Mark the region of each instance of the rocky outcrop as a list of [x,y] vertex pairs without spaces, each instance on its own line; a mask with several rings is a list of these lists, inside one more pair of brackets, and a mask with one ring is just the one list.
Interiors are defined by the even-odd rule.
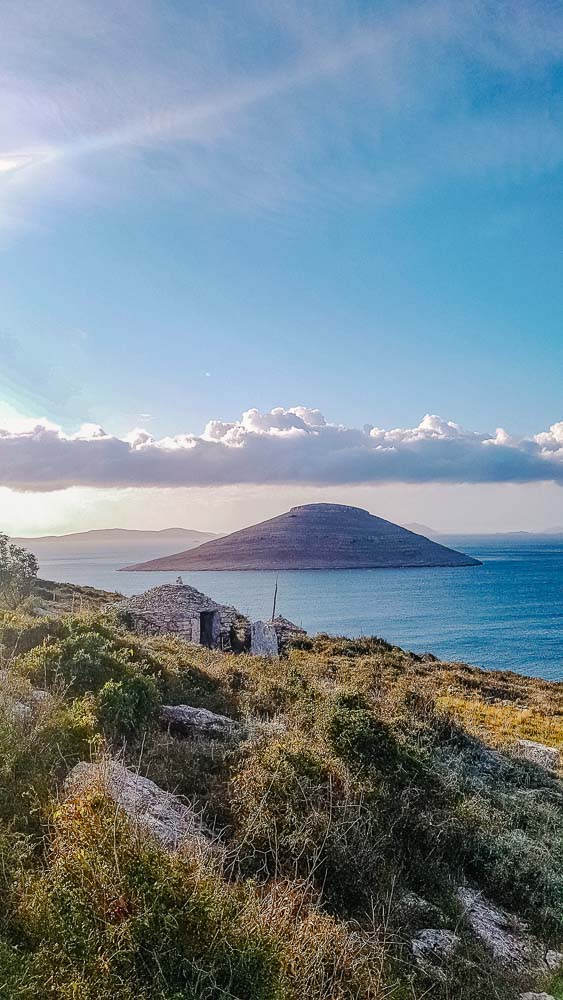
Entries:
[[339,504],[311,504],[293,508],[285,514],[204,544],[193,549],[128,567],[140,571],[303,569],[387,568],[480,565],[479,561],[374,515],[363,509]]
[[175,706],[163,706],[161,712],[161,722],[177,735],[190,737],[223,738],[236,735],[240,729],[240,725],[230,718],[210,711],[204,708],[197,708],[186,705],[179,705]]
[[411,942],[411,949],[417,963],[422,967],[427,965],[442,964],[452,957],[461,942],[459,936],[452,931],[444,929],[427,928],[420,931]]
[[531,763],[536,764],[548,770],[557,771],[561,765],[561,754],[559,750],[541,743],[526,739],[518,739],[515,749],[518,756]]
[[477,890],[469,887],[462,887],[457,891],[458,898],[463,907],[465,917],[474,934],[480,939],[496,960],[502,964],[515,970],[539,974],[551,973],[563,966],[563,953],[547,950],[543,944],[530,934],[526,925],[518,918],[495,906]]
[[86,791],[98,788],[122,810],[137,829],[148,835],[168,850],[177,850],[184,844],[190,843],[208,849],[213,839],[210,831],[205,828],[197,814],[175,796],[163,790],[149,779],[133,772],[115,760],[105,760],[99,763],[82,762],[75,766],[67,778],[65,789],[68,795],[78,795]]
[[557,1000],[553,996],[544,992],[540,993],[532,992],[528,992],[520,995],[519,1000]]
[[33,717],[32,709],[26,704],[13,698],[0,694],[0,707],[4,710],[5,716],[13,722],[26,723],[31,721]]

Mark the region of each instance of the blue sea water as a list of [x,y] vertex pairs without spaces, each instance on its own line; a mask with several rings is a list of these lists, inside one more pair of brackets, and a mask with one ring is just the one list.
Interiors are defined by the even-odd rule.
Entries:
[[[553,680],[563,680],[563,539],[514,539],[498,537],[449,537],[446,543],[484,561],[482,567],[426,569],[258,572],[183,572],[182,579],[221,602],[232,604],[253,618],[270,617],[276,576],[278,580],[278,611],[313,633],[319,631],[348,636],[375,635],[415,652],[430,651],[441,658],[462,661],[491,669],[508,669]],[[106,556],[86,559],[44,560],[40,568],[42,577],[134,594],[163,582],[175,581],[177,573],[117,573],[119,561]]]

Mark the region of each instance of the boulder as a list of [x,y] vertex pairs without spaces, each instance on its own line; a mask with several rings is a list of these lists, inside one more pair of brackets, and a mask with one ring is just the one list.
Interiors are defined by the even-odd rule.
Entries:
[[278,640],[274,625],[260,621],[256,621],[251,624],[251,642],[250,651],[252,655],[267,657],[277,657],[279,653]]
[[488,949],[494,958],[502,964],[517,970],[541,973],[553,972],[563,965],[563,954],[556,952],[549,952],[542,943],[530,934],[527,927],[519,918],[495,906],[477,890],[469,887],[458,888],[457,896],[464,909],[464,915],[472,930]]
[[544,957],[545,963],[550,971],[557,972],[563,968],[563,953],[555,950],[548,950]]
[[29,722],[32,718],[33,713],[30,707],[24,703],[11,697],[2,695],[0,698],[0,707],[2,707],[7,717],[16,722],[25,723]]
[[65,789],[68,795],[75,795],[91,789],[99,788],[122,810],[138,829],[147,834],[168,850],[178,850],[185,843],[196,844],[203,848],[208,848],[213,838],[211,832],[205,828],[195,811],[174,795],[163,790],[152,781],[130,770],[115,760],[104,760],[98,763],[81,762],[73,768],[66,780]]
[[536,764],[548,770],[557,771],[561,764],[561,753],[557,748],[551,747],[541,743],[526,739],[519,739],[516,744],[516,751],[518,756],[531,763]]
[[532,992],[528,992],[520,995],[519,1000],[556,1000],[553,996],[544,992],[540,993]]
[[185,705],[177,705],[175,706],[163,706],[161,712],[161,721],[174,732],[184,736],[201,736],[209,738],[220,738],[235,735],[240,727],[233,719],[220,714],[214,713],[204,708],[198,708]]
[[452,931],[444,929],[427,928],[420,931],[411,941],[411,949],[417,963],[421,966],[445,962],[454,954],[460,943],[460,937]]

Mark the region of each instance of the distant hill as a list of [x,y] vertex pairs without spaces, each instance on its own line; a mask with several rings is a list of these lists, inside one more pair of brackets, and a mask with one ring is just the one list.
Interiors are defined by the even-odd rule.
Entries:
[[538,540],[554,538],[556,539],[563,535],[563,527],[555,527],[548,529],[533,531],[519,530],[502,532],[480,531],[439,531],[420,523],[414,522],[403,525],[405,529],[433,539],[443,539],[466,538],[474,537],[478,538],[526,540]]
[[415,522],[402,525],[405,529],[414,533],[422,535],[429,538],[434,538],[441,534],[441,533],[430,527],[420,523]]
[[101,557],[114,558],[118,561],[125,560],[139,560],[175,553],[180,548],[187,550],[220,536],[211,533],[181,528],[169,528],[161,530],[142,530],[114,528],[87,531],[62,535],[53,535],[38,537],[21,537],[11,539],[16,543],[35,553],[40,563],[45,560]]
[[133,571],[303,569],[384,568],[480,565],[479,561],[410,531],[359,508],[335,504],[312,504],[293,508],[285,514],[204,544],[197,548],[126,567]]

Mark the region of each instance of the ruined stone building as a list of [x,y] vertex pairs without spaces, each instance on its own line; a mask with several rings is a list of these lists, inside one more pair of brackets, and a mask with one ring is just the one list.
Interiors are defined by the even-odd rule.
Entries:
[[240,651],[248,647],[250,636],[250,621],[233,607],[220,604],[191,586],[184,584],[175,583],[161,585],[112,605],[125,625],[134,631],[148,635],[171,633],[177,635],[186,641],[212,648]]
[[[188,642],[212,648],[235,652],[251,651],[251,620],[231,606],[221,604],[189,585],[178,582],[161,585],[111,605],[127,628],[144,635],[174,634]],[[264,623],[274,632],[279,652],[284,652],[291,641],[306,635],[305,631],[278,615],[274,622]]]

